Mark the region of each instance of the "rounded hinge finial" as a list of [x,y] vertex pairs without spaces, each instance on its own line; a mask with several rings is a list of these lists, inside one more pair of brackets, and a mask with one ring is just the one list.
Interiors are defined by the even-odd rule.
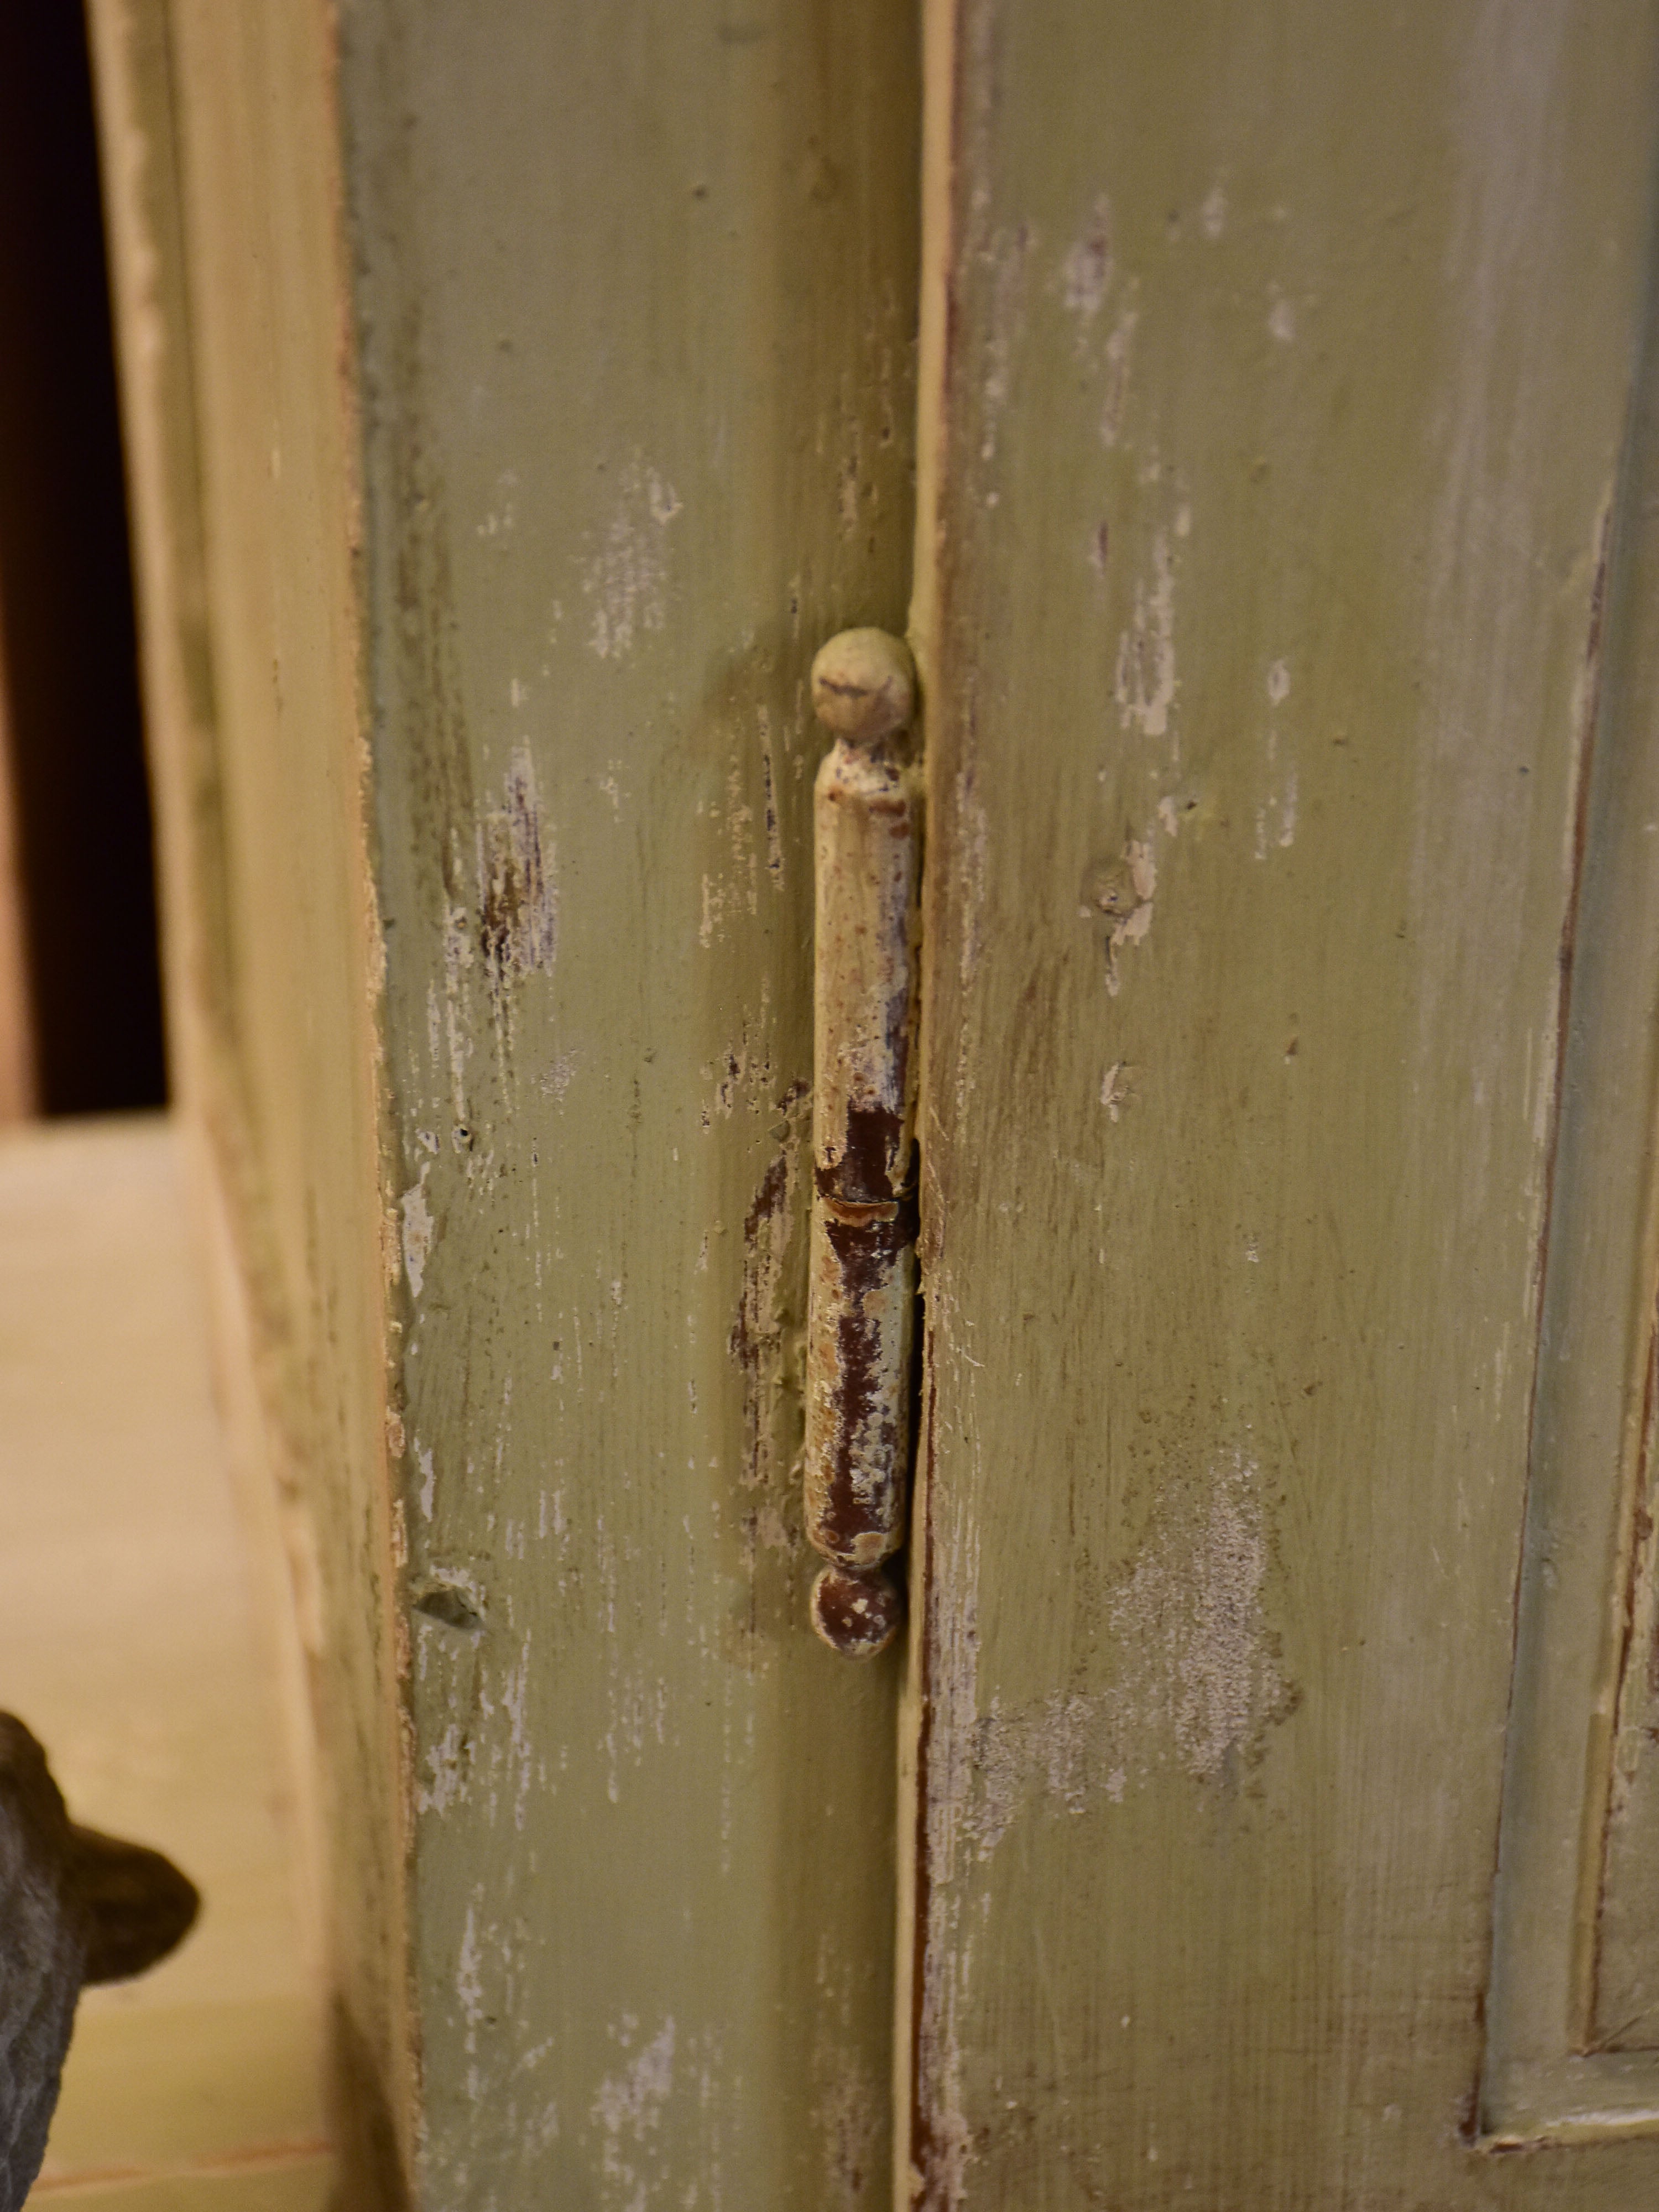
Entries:
[[879,629],[864,628],[839,632],[821,648],[812,664],[811,683],[813,708],[820,721],[842,738],[854,744],[872,745],[908,724],[915,709],[916,687],[915,661],[903,641]]

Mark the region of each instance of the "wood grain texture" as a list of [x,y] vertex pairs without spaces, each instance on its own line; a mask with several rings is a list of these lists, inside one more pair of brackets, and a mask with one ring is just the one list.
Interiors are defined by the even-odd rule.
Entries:
[[426,2202],[858,2206],[885,2187],[889,2132],[895,1662],[852,1671],[810,1634],[797,1468],[810,1158],[811,654],[849,622],[896,623],[908,585],[918,53],[909,11],[876,4],[652,5],[617,12],[522,0],[482,11],[358,0],[343,11],[343,87],[366,453],[365,562],[396,1237],[400,1541],[406,1546],[416,1974],[422,2013]]
[[915,1845],[900,2203],[1030,2209],[1626,2207],[1654,2194],[1659,2147],[1647,2142],[1495,2159],[1467,2141],[1478,2076],[1558,1066],[1561,950],[1570,905],[1603,547],[1646,289],[1656,126],[1654,12],[1573,3],[1377,10],[942,2],[933,12],[936,286],[925,310],[923,520],[916,645],[927,691],[929,821],[921,1128],[927,1372],[909,1727]]
[[[810,1635],[798,1486],[811,1062],[811,656],[836,629],[900,619],[908,580],[918,52],[910,14],[875,3],[589,9],[360,0],[340,9],[338,63],[320,7],[106,4],[100,59],[130,92],[117,199],[131,211],[164,160],[177,171],[128,254],[131,407],[142,418],[153,714],[167,723],[174,978],[191,1091],[220,1151],[308,1614],[325,1767],[347,2118],[367,2116],[389,2162],[386,2202],[862,2205],[888,2166],[896,1662],[852,1673]],[[369,2202],[368,2150],[345,2145],[353,2208]],[[396,1662],[404,1736],[400,1780],[384,1685]]]
[[[158,804],[171,1046],[217,1279],[221,1363],[252,1498],[285,1544],[291,1586],[270,1608],[276,1665],[309,1680],[328,1835],[325,1909],[334,1999],[333,2119],[341,2148],[343,2201],[368,2208],[401,2200],[415,2128],[402,1881],[405,1842],[398,1776],[375,993],[380,961],[367,853],[360,607],[353,573],[356,484],[333,52],[325,7],[100,0],[92,12],[139,580],[146,708]],[[238,1382],[246,1360],[258,1374],[257,1405]]]
[[1599,2102],[1609,2124],[1659,2130],[1659,2019],[1653,2014],[1655,1946],[1652,1714],[1655,1583],[1652,1436],[1659,1232],[1652,1146],[1659,1097],[1659,881],[1652,851],[1659,816],[1659,628],[1655,598],[1659,397],[1651,325],[1634,400],[1627,465],[1613,510],[1601,607],[1599,699],[1584,781],[1544,1269],[1525,1533],[1497,1886],[1481,2124],[1492,2132],[1588,2131]]

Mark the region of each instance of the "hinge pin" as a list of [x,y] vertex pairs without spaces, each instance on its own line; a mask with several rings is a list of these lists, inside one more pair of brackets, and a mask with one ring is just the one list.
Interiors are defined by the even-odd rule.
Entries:
[[814,1178],[807,1345],[804,1482],[807,1538],[827,1563],[812,1587],[812,1626],[831,1647],[850,1656],[872,1656],[890,1643],[902,1619],[902,1596],[882,1565],[904,1542],[908,1453],[910,1357],[916,1280],[913,1077],[921,805],[915,775],[894,743],[909,724],[916,701],[915,665],[902,641],[878,629],[845,631],[822,647],[811,672],[814,710],[836,738],[817,772],[814,797],[816,881]]

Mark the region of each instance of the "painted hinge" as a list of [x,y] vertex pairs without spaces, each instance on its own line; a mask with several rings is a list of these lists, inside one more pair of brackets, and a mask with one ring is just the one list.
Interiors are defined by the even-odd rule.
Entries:
[[872,1656],[890,1643],[902,1620],[903,1597],[884,1565],[904,1544],[908,1503],[911,1351],[916,1286],[914,1083],[921,807],[918,778],[901,744],[916,703],[915,665],[903,642],[878,629],[854,629],[832,639],[817,656],[811,678],[815,712],[836,737],[815,781],[814,1191],[811,1243],[804,1474],[806,1534],[826,1563],[812,1584],[811,1623],[826,1644],[848,1656]]

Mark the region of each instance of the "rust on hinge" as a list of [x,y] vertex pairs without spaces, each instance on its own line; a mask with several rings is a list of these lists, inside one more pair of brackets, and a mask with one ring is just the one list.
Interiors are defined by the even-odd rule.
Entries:
[[845,631],[821,649],[811,671],[814,709],[836,737],[815,782],[816,915],[813,1137],[815,1170],[806,1363],[805,1492],[807,1537],[826,1562],[813,1584],[811,1615],[818,1635],[848,1656],[872,1656],[890,1644],[902,1620],[902,1597],[883,1566],[905,1540],[910,1352],[916,1280],[912,1060],[915,1025],[920,794],[898,744],[915,709],[915,668],[907,647],[882,630]]

